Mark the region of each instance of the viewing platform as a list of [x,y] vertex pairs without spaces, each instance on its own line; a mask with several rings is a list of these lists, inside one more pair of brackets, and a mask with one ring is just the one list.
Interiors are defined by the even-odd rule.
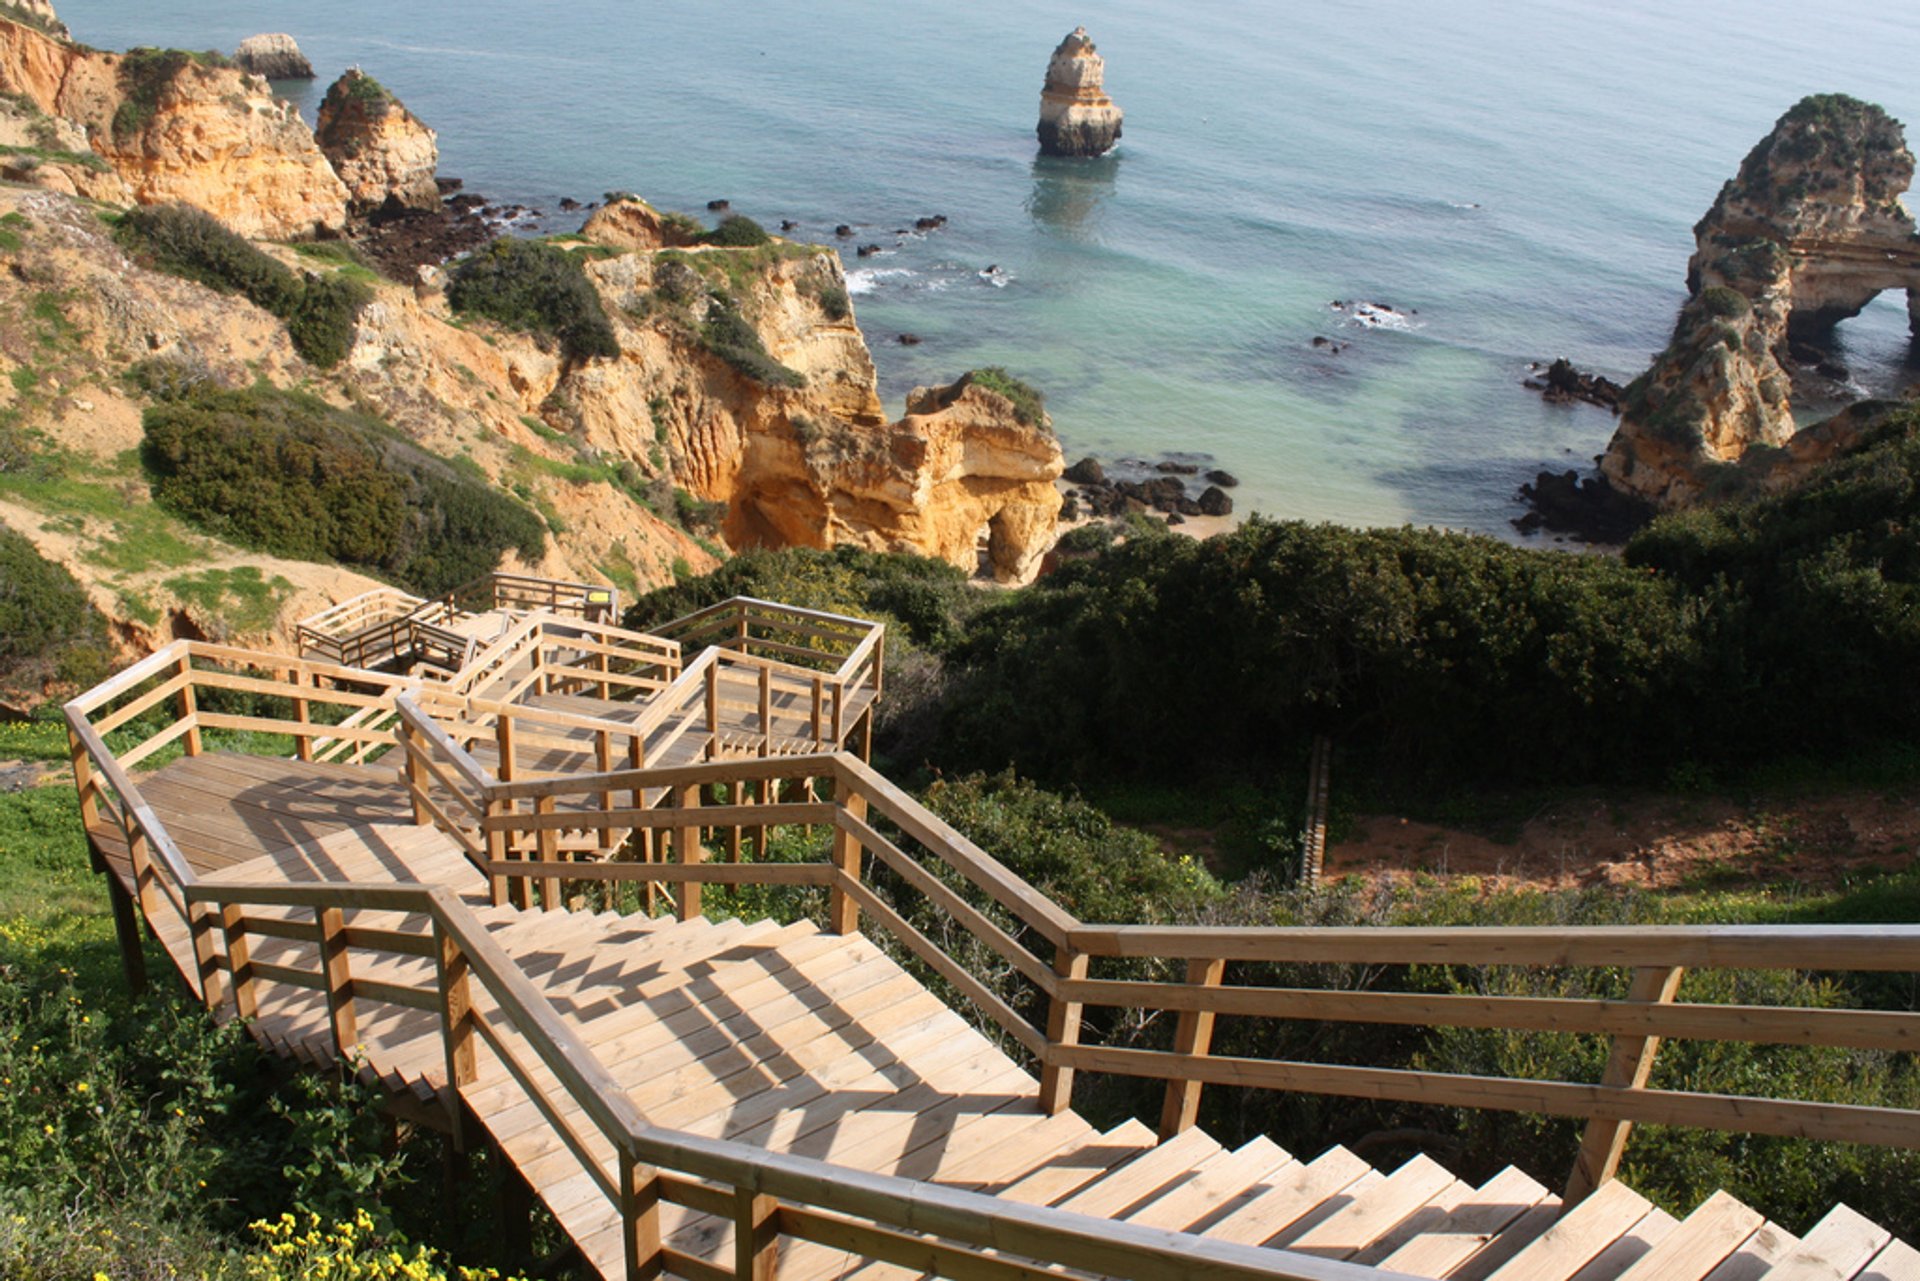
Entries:
[[[111,896],[130,982],[143,983],[143,923],[214,1018],[240,1018],[272,1054],[379,1082],[396,1113],[498,1151],[554,1215],[592,1270],[607,1278],[1051,1277],[1702,1281],[1803,1278],[1920,1281],[1920,1253],[1842,1205],[1799,1237],[1721,1192],[1677,1219],[1614,1178],[1636,1122],[1920,1148],[1920,1113],[1889,1107],[1722,1095],[1652,1085],[1663,1040],[1749,1041],[1910,1054],[1920,1045],[1920,1013],[1711,1004],[1682,1000],[1689,969],[1920,972],[1920,926],[1252,929],[1083,923],[866,764],[884,659],[884,630],[870,621],[734,598],[644,634],[614,624],[615,599],[517,580],[471,605],[375,593],[308,620],[300,658],[181,640],[67,704],[82,822]],[[1379,1170],[1343,1147],[1290,1154],[1264,1137],[1227,1149],[1194,1123],[1205,1087],[1278,1090],[1584,1118],[1578,1166],[1553,1188],[1512,1167],[1474,1184],[1425,1156]],[[1279,1019],[1585,1033],[1612,1047],[1598,1081],[1514,1079],[1216,1054],[1218,1020]],[[1275,985],[1274,965],[1630,969],[1625,1000]],[[1071,1108],[1076,1073],[1164,1081],[1160,1122],[1098,1129]],[[1172,1034],[1159,1049],[1101,1044],[1088,1009],[1161,1012]],[[782,903],[787,921],[720,914],[711,886]]]

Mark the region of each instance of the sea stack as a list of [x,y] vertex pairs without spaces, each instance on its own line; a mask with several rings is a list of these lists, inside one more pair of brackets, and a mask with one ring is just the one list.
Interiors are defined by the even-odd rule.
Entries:
[[1049,63],[1043,89],[1037,133],[1043,155],[1093,158],[1108,152],[1121,136],[1123,112],[1103,91],[1104,62],[1083,27],[1078,27],[1057,46]]
[[440,206],[435,177],[438,157],[436,133],[412,115],[386,87],[357,69],[351,69],[330,87],[319,109],[315,135],[319,145],[348,190],[354,211],[364,213],[391,207],[431,210]]
[[1793,367],[1828,364],[1823,345],[1837,323],[1857,314],[1882,289],[1906,290],[1911,311],[1920,322],[1920,235],[1900,199],[1916,172],[1901,126],[1880,107],[1837,93],[1803,98],[1753,149],[1695,230],[1697,244],[1688,269],[1689,300],[1681,311],[1671,344],[1622,395],[1620,424],[1600,468],[1615,489],[1667,508],[1696,501],[1731,463],[1767,464],[1769,484],[1787,483],[1793,473],[1845,447],[1847,419],[1797,430],[1791,406]]
[[270,79],[315,79],[314,69],[291,35],[284,33],[264,33],[251,36],[242,41],[235,53],[235,61],[243,70]]

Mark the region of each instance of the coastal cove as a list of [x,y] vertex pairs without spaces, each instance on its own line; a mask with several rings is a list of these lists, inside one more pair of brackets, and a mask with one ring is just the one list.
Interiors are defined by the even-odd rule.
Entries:
[[[289,26],[323,79],[280,86],[311,119],[327,80],[352,63],[380,77],[441,134],[442,170],[493,198],[546,210],[546,230],[569,227],[556,203],[623,187],[694,212],[718,197],[767,224],[841,248],[890,417],[912,386],[945,382],[967,368],[1000,363],[1043,389],[1069,458],[1196,454],[1240,476],[1236,510],[1355,524],[1437,524],[1511,536],[1514,488],[1542,468],[1584,467],[1605,445],[1614,420],[1591,406],[1549,406],[1518,386],[1532,360],[1562,356],[1624,382],[1664,343],[1683,293],[1691,225],[1755,139],[1801,94],[1841,89],[1915,119],[1910,33],[1891,15],[1840,13],[1812,23],[1784,3],[1689,10],[1483,4],[1441,12],[1383,3],[1274,18],[1227,6],[1120,5],[1098,13],[989,4],[937,16],[861,7],[695,9],[657,23],[603,0],[529,13],[490,6],[377,7],[354,0],[272,20],[236,0],[187,0],[159,11],[116,0],[76,0],[62,9],[78,38],[109,49],[144,43],[230,48],[265,24]],[[1129,122],[1117,153],[1093,163],[1037,158],[1031,125],[1047,51],[1078,22],[1089,22]],[[1905,311],[1889,296],[1841,329],[1845,362],[1864,392],[1892,390],[1908,353]],[[1329,307],[1334,300],[1388,302],[1397,314],[1378,326]],[[927,234],[894,234],[935,213],[949,223]]]

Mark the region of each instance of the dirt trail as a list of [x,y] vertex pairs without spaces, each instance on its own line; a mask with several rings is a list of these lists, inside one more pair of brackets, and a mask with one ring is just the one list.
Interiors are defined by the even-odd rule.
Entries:
[[1908,867],[1920,845],[1920,792],[1861,789],[1804,798],[1765,798],[1743,803],[1722,797],[1586,794],[1554,800],[1520,826],[1512,841],[1393,816],[1361,816],[1349,837],[1328,849],[1327,874],[1372,877],[1411,872],[1478,877],[1497,887],[1555,889],[1606,884],[1658,889],[1791,882],[1828,887],[1854,871]]

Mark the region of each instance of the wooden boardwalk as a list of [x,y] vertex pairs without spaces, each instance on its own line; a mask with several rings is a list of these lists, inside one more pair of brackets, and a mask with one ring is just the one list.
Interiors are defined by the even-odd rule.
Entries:
[[[134,903],[187,982],[220,1015],[242,1014],[268,1049],[311,1066],[351,1063],[419,1118],[496,1147],[546,1204],[598,1276],[710,1278],[1192,1276],[1340,1281],[1403,1276],[1524,1281],[1803,1278],[1920,1281],[1920,1254],[1842,1205],[1799,1238],[1722,1193],[1678,1220],[1611,1177],[1610,1164],[1568,1200],[1514,1168],[1474,1187],[1426,1157],[1378,1170],[1342,1147],[1294,1155],[1261,1138],[1229,1150],[1190,1122],[1208,1061],[1250,1074],[1249,1060],[1205,1059],[1213,1014],[1272,990],[1226,986],[1204,950],[1306,947],[1288,932],[1189,934],[1188,983],[1160,994],[1097,978],[1064,946],[1051,971],[953,886],[980,885],[1006,915],[1089,951],[1140,955],[1162,935],[1079,925],[849,756],[789,750],[825,704],[810,678],[788,685],[782,710],[765,675],[723,694],[718,679],[690,680],[676,721],[667,691],[643,703],[546,688],[536,659],[494,665],[514,702],[442,703],[437,722],[396,685],[382,702],[358,676],[333,695],[369,729],[312,723],[321,668],[298,668],[294,760],[208,751],[195,729],[263,728],[260,716],[219,719],[194,707],[196,688],[250,688],[193,668],[206,646],[70,713],[88,835],[123,905]],[[1077,1043],[1080,1002],[1117,1001],[1115,990],[1180,1009],[1164,1123],[1097,1130],[1068,1106],[1073,1070],[1136,1070],[1139,1060]],[[882,864],[1049,993],[1047,1029],[1035,1029],[916,930],[866,883]],[[824,923],[713,918],[697,911],[700,883],[813,886],[828,897]],[[754,820],[834,832],[826,863],[761,863],[709,857]],[[180,718],[143,742],[180,741],[187,753],[135,779],[121,768],[88,717],[116,728],[152,707]],[[595,885],[630,882],[675,893],[671,917],[592,910]],[[1583,957],[1581,938],[1538,939],[1521,930],[1479,943],[1497,956]],[[1430,934],[1319,932],[1317,951],[1439,947]],[[1905,1116],[1779,1104],[1794,1125],[1900,1127]],[[1604,936],[1605,956],[1628,962],[1655,942],[1691,958],[1704,935]],[[1795,1023],[1852,1044],[1901,1044],[1905,1025],[1855,1017],[1841,1032]],[[930,976],[987,1014],[991,1038],[934,992]],[[606,772],[611,741],[632,732],[614,765],[664,743],[644,769]],[[907,847],[935,849],[951,875],[915,872]],[[1840,958],[1852,935],[1821,934],[1822,955]],[[1593,1120],[1615,1157],[1626,1127]],[[1723,961],[1742,957],[1740,939],[1715,936]],[[877,689],[841,705],[864,719]],[[863,919],[893,938],[888,951],[860,930]],[[322,760],[331,742],[367,760]],[[1710,1123],[1712,1102],[1680,1096]],[[1756,1027],[1780,1012],[1742,1010]]]

